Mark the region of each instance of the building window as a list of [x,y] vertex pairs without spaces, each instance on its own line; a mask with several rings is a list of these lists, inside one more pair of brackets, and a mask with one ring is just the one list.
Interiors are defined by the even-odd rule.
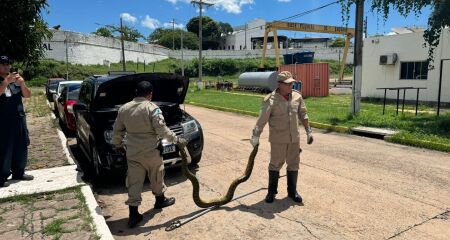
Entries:
[[236,49],[235,48],[233,44],[232,46],[232,50]]
[[400,73],[400,80],[427,80],[428,74],[428,61],[420,61],[418,62],[401,62]]
[[240,45],[240,50],[242,50],[242,45]]

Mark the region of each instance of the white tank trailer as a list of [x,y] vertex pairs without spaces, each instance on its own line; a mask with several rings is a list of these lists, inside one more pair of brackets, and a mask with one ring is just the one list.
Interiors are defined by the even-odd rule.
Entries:
[[274,71],[270,71],[272,72],[245,72],[240,75],[238,81],[239,88],[246,90],[264,90],[268,92],[271,91],[275,90],[278,86],[277,79],[278,72]]

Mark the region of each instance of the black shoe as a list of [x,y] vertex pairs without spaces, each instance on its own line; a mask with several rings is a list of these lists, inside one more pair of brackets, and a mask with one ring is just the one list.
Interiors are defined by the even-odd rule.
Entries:
[[156,200],[154,206],[155,209],[160,209],[173,205],[175,202],[175,198],[172,197],[166,198],[163,193],[162,195],[158,196],[156,196]]
[[33,180],[35,178],[32,175],[24,174],[20,177],[13,176],[12,179],[13,180],[29,181]]
[[279,176],[279,171],[269,171],[269,180],[268,189],[268,193],[266,196],[265,201],[268,203],[272,203],[274,200],[277,193],[278,182]]
[[7,182],[3,182],[1,183],[0,184],[0,188],[5,187],[7,187],[11,184]]
[[143,220],[143,215],[138,212],[138,207],[136,206],[129,206],[129,215],[128,226],[129,228],[133,228],[137,226],[137,224]]
[[298,203],[302,203],[302,198],[298,193],[296,189],[298,175],[298,171],[287,171],[287,185],[288,197],[290,197],[293,201]]

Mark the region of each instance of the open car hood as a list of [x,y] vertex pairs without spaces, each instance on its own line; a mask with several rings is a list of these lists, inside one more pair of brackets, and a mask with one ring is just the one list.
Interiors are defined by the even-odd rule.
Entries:
[[125,75],[103,81],[97,87],[96,95],[94,101],[95,108],[110,108],[122,105],[132,100],[136,95],[135,90],[138,83],[145,80],[150,82],[153,86],[153,92],[152,101],[159,102],[169,102],[179,104],[183,103],[188,89],[189,79],[180,75],[168,73],[143,73],[137,74]]

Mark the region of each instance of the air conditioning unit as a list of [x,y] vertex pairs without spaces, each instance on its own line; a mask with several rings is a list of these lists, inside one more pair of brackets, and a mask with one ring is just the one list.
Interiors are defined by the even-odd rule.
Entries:
[[391,53],[393,54],[380,55],[379,62],[380,65],[395,65],[396,62],[398,57],[396,53]]

